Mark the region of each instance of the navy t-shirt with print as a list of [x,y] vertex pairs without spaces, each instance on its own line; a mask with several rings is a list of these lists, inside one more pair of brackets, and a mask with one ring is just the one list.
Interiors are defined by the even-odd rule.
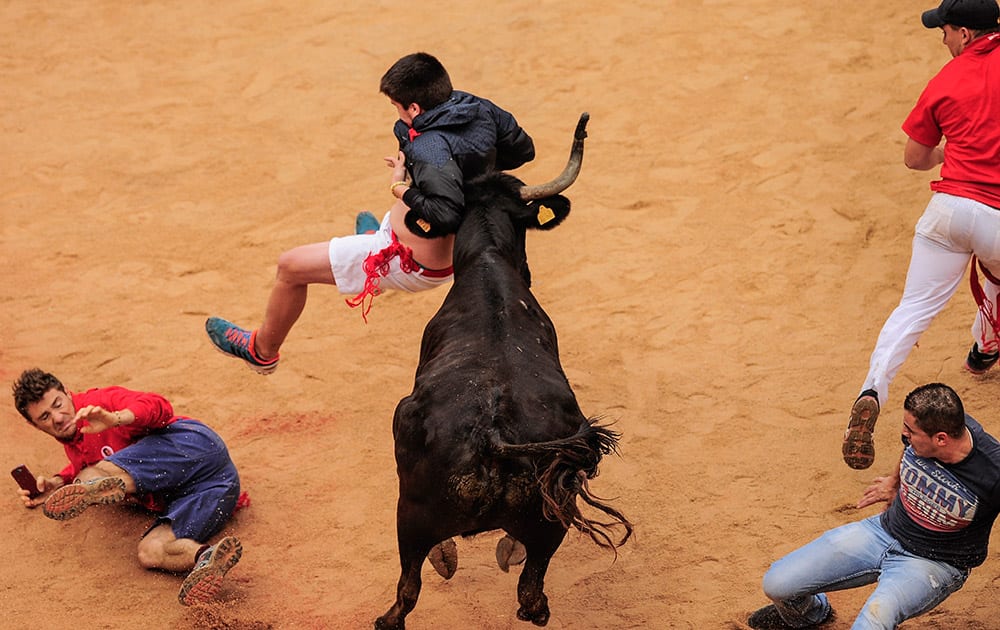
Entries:
[[982,564],[986,559],[990,532],[1000,510],[1000,443],[975,420],[966,414],[966,424],[972,436],[973,449],[965,459],[955,464],[944,464],[935,459],[919,457],[908,444],[902,456],[900,471],[900,488],[896,498],[882,516],[883,527],[909,552],[930,559],[946,562],[964,570]]

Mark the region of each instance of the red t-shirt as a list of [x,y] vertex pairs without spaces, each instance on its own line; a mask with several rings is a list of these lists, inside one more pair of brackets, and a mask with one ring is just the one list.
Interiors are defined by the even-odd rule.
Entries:
[[1000,209],[1000,51],[1000,34],[991,34],[974,41],[942,68],[928,84],[902,126],[903,131],[915,141],[933,148],[945,137],[945,159],[940,171],[941,179],[930,183],[931,190],[969,198]]
[[[88,405],[96,405],[112,412],[128,409],[134,413],[136,420],[132,423],[92,434],[77,433],[71,442],[63,443],[66,454],[70,462],[59,474],[66,483],[72,483],[79,471],[132,444],[151,432],[177,421],[170,403],[158,394],[134,391],[115,386],[104,388],[95,388],[79,394],[70,393],[76,411]],[[87,420],[82,420],[81,425],[88,425]]]

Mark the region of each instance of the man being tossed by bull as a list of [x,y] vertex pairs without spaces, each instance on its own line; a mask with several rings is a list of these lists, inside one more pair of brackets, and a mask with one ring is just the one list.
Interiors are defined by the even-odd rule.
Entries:
[[221,353],[243,360],[254,371],[268,375],[278,368],[280,347],[303,311],[309,284],[336,284],[341,293],[356,294],[347,304],[361,307],[366,315],[373,297],[388,288],[413,292],[431,289],[451,281],[454,237],[465,211],[464,185],[469,179],[493,170],[511,170],[535,158],[533,141],[508,112],[485,99],[454,89],[444,65],[428,53],[415,53],[399,59],[382,77],[380,88],[400,115],[393,129],[399,148],[398,154],[384,159],[392,171],[389,190],[395,201],[380,224],[369,213],[370,229],[363,225],[364,216],[359,218],[358,234],[293,248],[279,256],[277,274],[259,328],[247,330],[219,317],[208,317],[205,326],[210,340]]
[[[429,290],[452,281],[452,256],[455,234],[465,214],[465,182],[490,171],[516,169],[536,157],[533,140],[510,113],[486,99],[454,89],[449,74],[441,62],[430,54],[419,52],[400,57],[382,76],[379,88],[399,115],[393,130],[399,149],[398,154],[384,159],[392,172],[388,189],[395,201],[380,223],[368,212],[358,216],[357,234],[294,248],[279,257],[277,275],[259,329],[245,329],[221,317],[208,317],[205,327],[214,348],[231,357],[243,360],[252,370],[265,375],[277,370],[280,347],[304,309],[309,284],[336,284],[341,293],[357,295],[347,303],[367,313],[373,298],[387,288],[412,292]],[[455,542],[448,540],[433,549],[427,558],[442,577],[451,578],[458,564]],[[507,536],[498,543],[497,562],[504,571],[525,559],[524,546]]]

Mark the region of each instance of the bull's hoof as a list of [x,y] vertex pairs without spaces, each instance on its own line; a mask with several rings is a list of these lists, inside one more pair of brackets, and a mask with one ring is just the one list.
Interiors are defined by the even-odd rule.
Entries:
[[386,616],[383,616],[376,619],[374,626],[375,630],[405,630],[405,622],[402,620],[394,624],[386,620]]
[[550,617],[550,612],[546,605],[541,611],[531,612],[522,607],[518,610],[517,615],[518,619],[525,621],[529,621],[535,625],[540,626],[546,626]]
[[499,568],[506,573],[511,565],[521,564],[526,559],[526,550],[524,545],[509,535],[506,535],[498,541],[496,552],[496,558]]
[[432,548],[428,554],[427,557],[431,564],[438,574],[446,580],[451,579],[457,570],[458,562],[457,546],[453,539],[447,539]]

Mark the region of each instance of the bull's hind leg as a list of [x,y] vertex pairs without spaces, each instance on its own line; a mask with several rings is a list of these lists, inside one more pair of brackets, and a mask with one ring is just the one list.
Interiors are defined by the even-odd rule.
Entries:
[[529,621],[538,626],[546,626],[550,616],[547,597],[544,593],[544,579],[550,560],[564,538],[566,531],[560,524],[544,521],[530,531],[522,531],[513,535],[525,545],[527,556],[518,583],[518,602],[520,606],[517,612],[517,617],[522,620]]

